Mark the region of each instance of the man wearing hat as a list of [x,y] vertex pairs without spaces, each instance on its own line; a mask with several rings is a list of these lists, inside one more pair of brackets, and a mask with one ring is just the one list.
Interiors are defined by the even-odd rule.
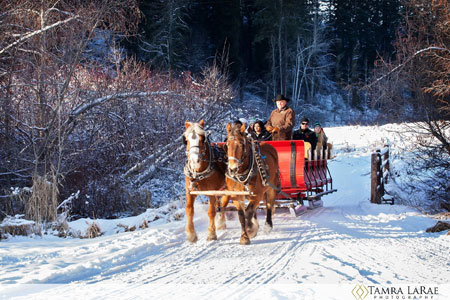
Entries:
[[271,112],[271,114],[265,126],[268,132],[272,133],[272,140],[290,140],[292,136],[292,132],[295,124],[295,114],[293,110],[287,106],[287,102],[291,99],[285,97],[281,94],[278,94],[276,98],[272,101],[276,102],[277,108]]

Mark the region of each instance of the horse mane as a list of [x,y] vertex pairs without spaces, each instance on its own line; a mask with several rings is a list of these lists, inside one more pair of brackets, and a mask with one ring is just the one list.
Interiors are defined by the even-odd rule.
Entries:
[[203,128],[199,123],[190,123],[191,125],[186,130],[184,134],[186,138],[188,136],[193,132],[201,136],[206,136],[206,133]]

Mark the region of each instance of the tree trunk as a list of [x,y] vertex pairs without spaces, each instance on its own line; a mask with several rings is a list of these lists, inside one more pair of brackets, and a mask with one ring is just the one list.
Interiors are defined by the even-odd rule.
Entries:
[[276,94],[276,88],[277,84],[276,79],[276,50],[275,39],[272,35],[271,39],[272,53],[272,83],[273,91],[272,96],[275,96]]
[[280,83],[280,93],[283,93],[283,84],[284,80],[283,71],[283,56],[282,37],[283,17],[283,0],[280,0],[280,15],[278,31],[278,44],[279,64],[279,73],[280,79],[279,77]]

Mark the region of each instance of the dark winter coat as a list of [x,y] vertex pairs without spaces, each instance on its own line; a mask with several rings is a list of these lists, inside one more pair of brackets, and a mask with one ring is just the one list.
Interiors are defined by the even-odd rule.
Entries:
[[311,148],[313,151],[316,147],[317,141],[317,137],[314,131],[313,131],[308,128],[304,130],[300,129],[294,131],[293,136],[293,140],[305,140],[303,141],[308,142],[311,144]]
[[272,135],[266,130],[262,130],[260,134],[258,134],[254,131],[251,132],[251,136],[254,140],[261,141],[270,141],[272,139]]
[[290,140],[292,136],[292,131],[294,127],[295,123],[295,114],[293,110],[289,107],[285,106],[281,111],[277,109],[273,110],[266,124],[266,129],[267,126],[276,127],[280,129],[280,133],[272,133],[272,140],[276,141],[279,140]]

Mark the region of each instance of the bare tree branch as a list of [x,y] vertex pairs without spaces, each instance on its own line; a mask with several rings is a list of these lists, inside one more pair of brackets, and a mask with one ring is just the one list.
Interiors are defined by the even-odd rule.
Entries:
[[25,35],[16,41],[10,44],[2,49],[0,49],[0,55],[2,54],[9,49],[32,37],[36,35],[40,34],[51,29],[60,25],[63,24],[70,22],[70,21],[78,19],[80,17],[77,15],[64,20],[63,20],[47,26],[39,30],[36,30]]
[[93,108],[111,100],[116,99],[120,99],[136,97],[145,97],[159,95],[169,95],[174,96],[185,97],[185,95],[173,92],[167,91],[159,91],[157,92],[129,92],[121,93],[110,95],[95,99],[89,103],[82,106],[78,108],[70,114],[71,118],[75,118],[80,115]]
[[434,51],[442,51],[449,52],[450,54],[450,49],[439,47],[431,46],[433,47],[428,47],[424,49],[422,49],[416,52],[406,60],[402,63],[391,69],[390,71],[378,78],[366,85],[361,88],[362,89],[360,90],[369,88],[375,84],[389,76],[394,73],[398,71],[403,67],[414,59],[419,55],[425,52]]

